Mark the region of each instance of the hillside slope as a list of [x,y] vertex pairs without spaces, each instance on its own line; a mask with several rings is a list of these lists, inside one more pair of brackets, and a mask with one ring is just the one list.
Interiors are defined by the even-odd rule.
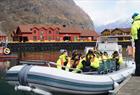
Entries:
[[12,32],[18,25],[23,24],[57,24],[69,26],[79,26],[84,29],[94,29],[93,23],[87,14],[75,4],[73,0],[0,0],[0,31],[5,32],[10,38],[10,32]]

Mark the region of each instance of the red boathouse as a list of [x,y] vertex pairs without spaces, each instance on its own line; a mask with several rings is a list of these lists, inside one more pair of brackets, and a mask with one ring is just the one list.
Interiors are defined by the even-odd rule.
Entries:
[[73,27],[68,27],[64,25],[63,26],[55,25],[21,25],[17,27],[15,31],[13,31],[12,35],[11,35],[13,39],[13,41],[22,42],[39,42],[56,41],[92,41],[97,40],[95,39],[99,36],[98,35],[95,31],[89,30],[82,30],[81,28]]

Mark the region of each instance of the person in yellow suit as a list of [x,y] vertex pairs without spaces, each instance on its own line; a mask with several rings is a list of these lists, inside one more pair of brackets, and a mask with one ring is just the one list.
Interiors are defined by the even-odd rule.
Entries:
[[120,65],[123,63],[123,59],[122,56],[119,55],[118,51],[114,51],[113,55],[112,56],[112,60],[113,58],[116,62],[116,70],[119,70],[120,69]]
[[92,69],[93,70],[97,71],[100,65],[100,62],[98,58],[94,55],[93,54],[93,59],[92,57],[90,62],[92,63],[90,65]]
[[97,58],[93,52],[94,51],[89,50],[88,53],[87,53],[85,58],[81,59],[79,64],[77,65],[76,69],[79,70],[79,69],[83,71],[83,72],[87,72],[95,70],[99,70],[98,69],[100,65],[99,59]]
[[135,13],[132,15],[133,23],[132,21],[131,33],[132,39],[135,43],[135,55],[136,69],[135,74],[136,76],[140,76],[140,17],[139,13]]
[[103,59],[107,60],[111,58],[106,51],[105,53],[104,51],[103,55]]
[[82,54],[80,53],[76,50],[75,49],[72,53],[71,62],[71,68],[76,68],[76,67],[79,63],[82,58]]
[[66,50],[62,50],[60,51],[61,53],[56,63],[58,69],[62,69],[65,70],[66,68],[70,68],[70,58],[69,58]]

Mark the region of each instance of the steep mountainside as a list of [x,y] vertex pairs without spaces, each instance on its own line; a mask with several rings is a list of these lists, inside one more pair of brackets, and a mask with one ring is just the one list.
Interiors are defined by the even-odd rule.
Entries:
[[18,25],[23,24],[57,24],[69,26],[80,26],[81,28],[88,29],[94,29],[93,23],[87,14],[75,4],[73,0],[0,0],[0,31],[5,32],[9,36],[10,34]]

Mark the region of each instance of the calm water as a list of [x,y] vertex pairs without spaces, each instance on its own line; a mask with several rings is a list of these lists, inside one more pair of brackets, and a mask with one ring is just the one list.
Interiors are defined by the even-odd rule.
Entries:
[[[57,59],[59,55],[59,51],[45,51],[41,52],[25,52],[15,53],[18,55],[18,59],[0,59],[0,95],[36,95],[32,93],[26,93],[28,92],[24,93],[26,92],[16,91],[15,92],[14,87],[11,86],[7,83],[6,82],[4,79],[6,72],[9,68],[18,64],[19,64],[19,60],[38,60],[51,61],[56,62]],[[125,52],[123,53],[124,57],[125,55],[126,57]],[[70,51],[67,53],[71,54],[71,51]],[[54,95],[58,95],[58,94],[56,94]],[[62,95],[60,93],[59,95]],[[124,51],[126,50],[122,50]],[[81,53],[81,50],[80,51]]]

